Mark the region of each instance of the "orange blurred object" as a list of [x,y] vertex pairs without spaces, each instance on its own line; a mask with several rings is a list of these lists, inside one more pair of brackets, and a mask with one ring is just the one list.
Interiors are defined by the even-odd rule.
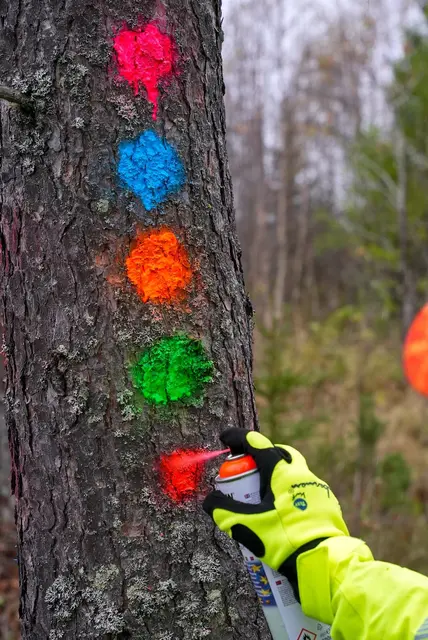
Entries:
[[428,396],[428,304],[426,304],[415,317],[410,327],[406,337],[403,349],[403,362],[404,370],[409,382],[413,388],[423,395]]
[[126,261],[127,271],[130,280],[136,287],[139,295],[143,302],[151,302],[157,304],[171,303],[183,300],[185,296],[185,289],[191,283],[192,273],[187,252],[172,231],[162,228],[154,231],[150,231],[140,234]]

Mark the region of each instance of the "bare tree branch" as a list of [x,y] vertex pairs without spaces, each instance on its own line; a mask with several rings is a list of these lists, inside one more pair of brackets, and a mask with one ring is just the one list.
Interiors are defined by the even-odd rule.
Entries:
[[31,100],[20,92],[5,86],[0,85],[0,98],[9,102],[17,104],[25,111],[33,111],[33,106]]

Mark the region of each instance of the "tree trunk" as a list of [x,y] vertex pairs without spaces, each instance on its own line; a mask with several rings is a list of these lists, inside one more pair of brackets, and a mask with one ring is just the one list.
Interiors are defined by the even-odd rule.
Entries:
[[[187,446],[218,446],[218,433],[227,426],[256,427],[251,375],[250,308],[244,290],[225,147],[220,12],[219,0],[165,0],[164,6],[151,0],[107,0],[93,3],[80,0],[0,0],[0,82],[31,98],[34,114],[3,102],[1,109],[1,254],[4,286],[2,295],[7,357],[7,398],[9,435],[12,454],[12,488],[16,498],[23,639],[37,640],[134,638],[147,640],[260,638],[268,636],[234,545],[214,528],[201,509],[200,499],[175,506],[160,490],[156,466],[159,454]],[[173,403],[163,408],[150,404],[132,385],[129,368],[156,340],[179,333],[200,339],[214,366],[214,376],[197,406]],[[126,277],[125,260],[138,229],[147,230],[162,226],[170,227],[186,247],[195,273],[184,303],[178,305],[143,303]],[[150,128],[176,148],[187,174],[186,186],[160,207],[149,210],[116,178],[120,141],[134,139]],[[151,21],[175,39],[178,59],[176,76],[161,86],[157,122],[143,87],[137,96],[126,81],[119,81],[112,40],[121,28],[141,30]]]
[[288,259],[288,254],[289,250],[288,241],[288,214],[289,196],[288,189],[290,182],[288,161],[289,157],[288,142],[286,131],[286,125],[283,126],[284,133],[282,137],[283,145],[279,162],[279,171],[281,183],[278,193],[276,216],[276,261],[273,288],[273,318],[275,322],[282,318],[284,312],[286,285],[287,287]]
[[408,231],[407,196],[407,175],[406,144],[404,136],[400,133],[397,133],[395,145],[395,150],[397,166],[397,187],[396,196],[397,222],[400,252],[400,259],[399,263],[402,307],[401,312],[402,335],[403,341],[413,319],[415,311],[414,292],[414,284],[410,265],[409,264]]
[[302,300],[303,284],[303,278],[305,266],[307,259],[307,249],[310,225],[311,206],[310,199],[310,185],[306,182],[299,187],[300,191],[300,208],[297,223],[297,242],[294,256],[293,277],[292,302],[299,306]]

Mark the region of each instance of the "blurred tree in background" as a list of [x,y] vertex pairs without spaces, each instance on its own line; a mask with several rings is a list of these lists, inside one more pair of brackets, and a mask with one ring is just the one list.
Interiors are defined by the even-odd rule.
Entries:
[[[382,312],[392,320],[401,315],[403,333],[407,329],[417,310],[426,299],[428,284],[428,192],[426,188],[428,173],[428,100],[427,70],[428,66],[428,39],[415,31],[409,31],[405,43],[405,56],[394,66],[394,78],[389,90],[389,101],[394,117],[394,127],[388,131],[375,126],[358,134],[350,152],[350,162],[353,178],[353,185],[346,213],[346,224],[339,220],[333,222],[336,233],[334,242],[353,252],[359,259],[360,266],[366,276],[364,304],[371,305],[378,300]],[[423,16],[427,23],[428,12],[426,8]]]

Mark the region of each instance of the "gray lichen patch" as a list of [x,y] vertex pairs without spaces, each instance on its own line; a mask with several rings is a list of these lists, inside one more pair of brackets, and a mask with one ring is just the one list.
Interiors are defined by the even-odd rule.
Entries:
[[49,640],[62,640],[63,637],[64,639],[64,632],[60,630],[51,630],[49,634]]
[[72,618],[74,613],[80,605],[81,601],[81,595],[77,586],[73,578],[66,576],[59,576],[47,590],[45,596],[45,601],[52,612],[54,622],[62,624],[66,623]]
[[128,126],[132,123],[131,129],[133,130],[135,123],[139,120],[139,116],[135,106],[134,102],[128,99],[122,94],[118,95],[112,95],[109,100],[115,107],[120,118],[126,122]]
[[89,390],[86,385],[82,380],[81,383],[80,388],[74,390],[72,394],[67,398],[67,402],[69,406],[71,413],[77,416],[82,414],[86,407],[89,399]]
[[210,591],[204,596],[197,590],[189,593],[177,603],[176,610],[177,611],[176,622],[177,626],[185,630],[185,634],[186,640],[190,637],[195,640],[209,635],[218,622],[224,622],[225,617],[221,591],[216,589]]
[[51,94],[53,85],[53,75],[51,71],[47,69],[39,68],[32,74],[23,79],[17,76],[12,79],[12,86],[19,91],[25,94],[30,95],[32,99],[36,101],[38,108],[43,107],[44,100],[48,99]]
[[[118,497],[112,494],[109,501],[111,506],[111,510],[112,524],[113,528],[117,530],[121,530],[123,523],[121,519],[121,510],[120,501]],[[114,564],[111,569],[115,568],[114,569],[118,571]]]
[[124,421],[130,421],[137,417],[142,413],[142,409],[134,405],[134,393],[130,390],[126,389],[117,395],[117,401],[121,408],[121,416]]
[[93,579],[93,587],[99,590],[105,590],[120,573],[118,567],[115,565],[101,567],[96,573]]
[[86,617],[90,620],[94,630],[97,634],[92,637],[103,637],[103,634],[111,634],[118,633],[124,630],[125,624],[124,617],[117,607],[108,597],[108,596],[96,587],[89,587],[83,591],[83,597],[84,601],[87,606]]
[[31,130],[29,131],[25,131],[20,139],[15,144],[15,149],[18,153],[22,155],[23,159],[29,156],[41,157],[44,153],[45,147],[45,139],[36,131]]
[[178,591],[178,587],[174,580],[169,579],[153,584],[148,584],[147,578],[139,577],[131,580],[127,590],[127,597],[129,602],[132,606],[137,611],[139,616],[150,616],[160,609],[165,607],[172,602]]
[[203,602],[200,596],[193,592],[189,592],[191,593],[186,594],[186,597],[180,600],[177,607],[178,614],[178,623],[181,627],[190,621],[200,618],[201,612],[201,607],[203,606]]
[[208,554],[202,550],[198,550],[192,555],[190,572],[192,576],[196,581],[206,583],[212,583],[219,579],[221,573],[220,564],[215,554]]
[[89,73],[89,68],[80,63],[69,63],[63,68],[66,70],[65,77],[65,85],[69,91],[70,95],[75,98],[79,97],[82,98],[81,94],[86,88],[86,79]]
[[31,93],[33,98],[40,99],[46,99],[50,94],[52,89],[53,83],[53,77],[51,71],[44,69],[37,69],[33,77],[31,89]]
[[91,203],[91,209],[96,212],[100,214],[107,214],[110,208],[110,202],[109,200],[105,198],[101,198],[93,203]]
[[196,623],[190,631],[186,633],[186,640],[200,640],[212,634],[212,629],[205,627],[200,623]]
[[238,610],[234,607],[230,607],[229,606],[228,611],[229,618],[232,624],[237,623],[240,619],[240,614]]
[[85,120],[81,117],[77,116],[74,120],[72,127],[76,129],[84,129],[85,127]]
[[169,536],[169,545],[176,562],[185,562],[189,554],[183,552],[186,547],[186,543],[191,540],[195,529],[194,523],[187,521],[178,521],[171,524]]
[[209,616],[207,616],[206,605],[205,601],[196,593],[189,593],[185,598],[180,601],[177,608],[178,612],[178,616],[175,621],[178,627],[184,630],[186,640],[198,640],[211,634],[211,628],[208,623],[209,621]]
[[177,640],[177,636],[173,633],[169,631],[161,630],[153,637],[153,640]]
[[207,609],[207,613],[212,615],[219,614],[223,611],[223,607],[222,596],[221,591],[217,589],[212,589],[214,590],[209,591],[206,596],[208,604]]
[[184,608],[182,615],[177,620],[177,625],[184,630],[186,640],[199,640],[212,634],[212,629],[204,624],[204,620],[200,620],[201,614],[204,610],[204,603],[200,598],[190,597],[194,594],[190,594],[188,606]]
[[117,634],[124,630],[125,626],[124,617],[117,604],[117,598],[112,597],[113,591],[121,590],[121,578],[119,568],[114,565],[106,565],[98,568],[93,577],[86,576],[82,566],[78,572],[79,577],[82,584],[78,585],[74,578],[60,574],[46,591],[45,600],[52,614],[52,627],[48,640],[60,640],[66,637],[75,613],[80,610],[88,621],[88,628],[92,628],[92,634],[85,637],[92,638],[100,638],[107,634]]

